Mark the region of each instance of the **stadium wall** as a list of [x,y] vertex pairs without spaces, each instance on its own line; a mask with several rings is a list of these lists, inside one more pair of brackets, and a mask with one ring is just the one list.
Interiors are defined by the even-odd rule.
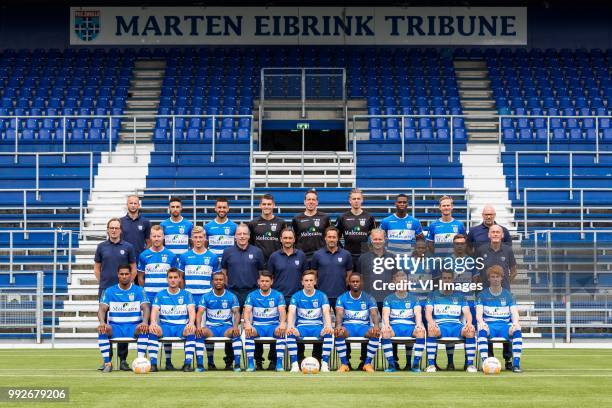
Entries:
[[[609,10],[606,6],[598,7],[590,7],[582,9],[562,7],[540,8],[528,7],[528,47],[539,48],[612,48],[612,24]],[[69,43],[69,7],[59,7],[37,6],[28,5],[26,6],[0,6],[0,48],[66,48]]]

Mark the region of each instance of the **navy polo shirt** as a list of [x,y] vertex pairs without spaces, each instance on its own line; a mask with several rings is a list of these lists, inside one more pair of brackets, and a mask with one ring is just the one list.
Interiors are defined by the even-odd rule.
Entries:
[[244,250],[235,245],[224,249],[221,264],[222,268],[227,270],[228,282],[228,288],[231,290],[246,289],[256,289],[258,276],[260,270],[264,269],[265,261],[262,250],[253,245],[249,244]]
[[100,243],[97,247],[94,260],[101,265],[100,281],[99,286],[102,290],[118,284],[118,278],[117,274],[119,265],[129,265],[136,262],[136,257],[133,245],[123,239],[116,243],[107,240]]
[[510,289],[510,283],[509,279],[510,275],[510,270],[517,264],[513,253],[512,246],[502,243],[500,249],[496,251],[492,248],[490,244],[486,244],[479,247],[476,252],[476,258],[482,258],[483,267],[479,272],[484,288],[489,287],[489,284],[486,272],[489,267],[496,265],[502,266],[503,272],[502,287],[506,289]]
[[137,218],[133,219],[126,215],[120,219],[121,223],[122,235],[121,234],[122,239],[133,245],[135,250],[136,258],[146,249],[146,239],[148,239],[150,235],[150,230],[151,226],[150,221],[143,216],[139,214]]
[[[469,245],[475,248],[479,247],[480,245],[485,244],[491,242],[488,236],[489,228],[483,222],[479,225],[471,228],[467,236],[466,241]],[[505,244],[511,244],[512,240],[509,232],[506,227],[501,226],[503,231],[503,237],[502,242]]]
[[342,248],[338,248],[336,252],[332,253],[325,247],[315,251],[310,264],[311,268],[317,270],[317,288],[322,291],[330,298],[336,298],[346,291],[346,272],[353,269],[352,257],[350,252]]
[[288,255],[281,249],[272,253],[268,261],[268,269],[274,276],[273,288],[279,291],[285,296],[290,296],[301,289],[301,280],[302,274],[306,268],[307,264],[306,256],[303,251],[295,248],[292,254]]

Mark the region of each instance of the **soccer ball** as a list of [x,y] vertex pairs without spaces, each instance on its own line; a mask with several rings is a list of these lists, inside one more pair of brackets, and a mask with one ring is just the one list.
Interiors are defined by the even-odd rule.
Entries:
[[490,375],[499,374],[501,370],[501,364],[499,360],[497,358],[493,357],[489,357],[484,360],[482,367],[483,369],[483,373],[486,375]]
[[133,361],[131,365],[132,371],[137,374],[144,374],[149,373],[151,368],[151,364],[149,360],[143,357],[139,357],[134,360]]
[[319,362],[316,358],[312,357],[306,357],[301,363],[301,369],[302,373],[307,374],[318,374],[319,372],[320,366]]

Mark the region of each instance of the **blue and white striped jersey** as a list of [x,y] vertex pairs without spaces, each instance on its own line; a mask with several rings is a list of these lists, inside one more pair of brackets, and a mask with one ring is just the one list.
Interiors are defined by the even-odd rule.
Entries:
[[407,324],[412,325],[416,324],[415,318],[414,307],[421,305],[415,294],[407,292],[405,297],[398,297],[396,293],[389,295],[384,299],[383,306],[383,312],[386,308],[390,312],[389,317],[389,322],[391,325],[398,324]]
[[289,304],[296,307],[296,319],[295,326],[306,325],[324,325],[323,316],[323,305],[330,305],[327,297],[321,290],[315,290],[311,297],[305,294],[304,290],[300,290],[293,295]]
[[280,319],[279,306],[285,306],[284,296],[278,291],[271,289],[269,295],[263,295],[260,289],[258,289],[248,294],[244,305],[252,307],[253,325],[279,325]]
[[109,324],[140,324],[142,321],[141,306],[144,303],[150,303],[141,287],[131,284],[129,288],[124,290],[118,284],[104,290],[101,298],[99,302],[109,307],[108,314],[108,320]]
[[428,297],[427,306],[433,306],[433,318],[437,324],[453,324],[457,323],[461,324],[462,310],[463,307],[468,305],[463,292],[455,291],[448,295],[445,295],[437,289]]
[[167,279],[167,271],[172,267],[178,267],[178,258],[176,254],[167,248],[164,248],[160,251],[154,251],[151,247],[140,254],[137,271],[143,272],[145,281],[144,286],[145,292],[151,301],[157,293],[168,286]]
[[483,307],[483,319],[487,324],[494,323],[511,323],[511,307],[516,306],[516,303],[513,295],[506,289],[502,289],[501,293],[496,295],[490,292],[490,288],[485,288],[478,296],[476,304]]
[[197,308],[205,308],[205,325],[210,326],[233,325],[233,310],[240,307],[236,295],[226,289],[222,295],[218,296],[215,294],[213,290],[203,295]]
[[184,218],[177,222],[172,221],[172,219],[168,218],[160,223],[160,225],[164,231],[164,237],[165,247],[167,248],[176,254],[179,255],[189,250],[189,240],[194,224]]
[[188,306],[191,305],[195,306],[191,293],[183,289],[181,289],[175,294],[170,293],[168,289],[162,289],[156,296],[153,302],[153,307],[159,308],[159,320],[160,324],[186,325],[189,321]]
[[212,289],[211,280],[212,273],[220,270],[220,265],[219,258],[211,251],[207,249],[204,253],[198,254],[192,249],[180,255],[178,263],[178,268],[184,271],[185,289],[196,295],[201,295],[208,292]]
[[234,238],[237,226],[237,224],[228,219],[224,223],[220,224],[213,220],[204,225],[208,242],[208,249],[214,253],[221,259],[224,249],[233,246],[235,241]]
[[376,301],[366,292],[362,291],[358,298],[353,298],[350,291],[347,291],[337,298],[336,304],[336,308],[344,308],[343,319],[343,324],[353,324],[369,326],[371,324],[370,317],[370,310],[377,309]]

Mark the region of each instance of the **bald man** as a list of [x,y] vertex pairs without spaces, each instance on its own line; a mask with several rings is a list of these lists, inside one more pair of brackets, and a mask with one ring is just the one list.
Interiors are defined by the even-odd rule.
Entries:
[[497,225],[492,225],[489,229],[488,235],[489,243],[481,245],[476,249],[475,258],[482,258],[482,263],[483,267],[480,271],[480,279],[483,283],[485,288],[490,286],[485,271],[490,267],[494,265],[500,265],[504,271],[502,285],[506,289],[510,290],[510,285],[517,275],[516,261],[513,253],[512,246],[502,242],[503,238],[503,230],[501,226]]
[[[480,246],[489,242],[489,228],[494,225],[498,225],[495,221],[496,213],[495,208],[490,205],[485,205],[482,211],[482,223],[479,225],[471,228],[467,236],[467,242],[470,253],[473,253]],[[502,226],[503,234],[502,242],[511,246],[512,240],[508,229]]]

